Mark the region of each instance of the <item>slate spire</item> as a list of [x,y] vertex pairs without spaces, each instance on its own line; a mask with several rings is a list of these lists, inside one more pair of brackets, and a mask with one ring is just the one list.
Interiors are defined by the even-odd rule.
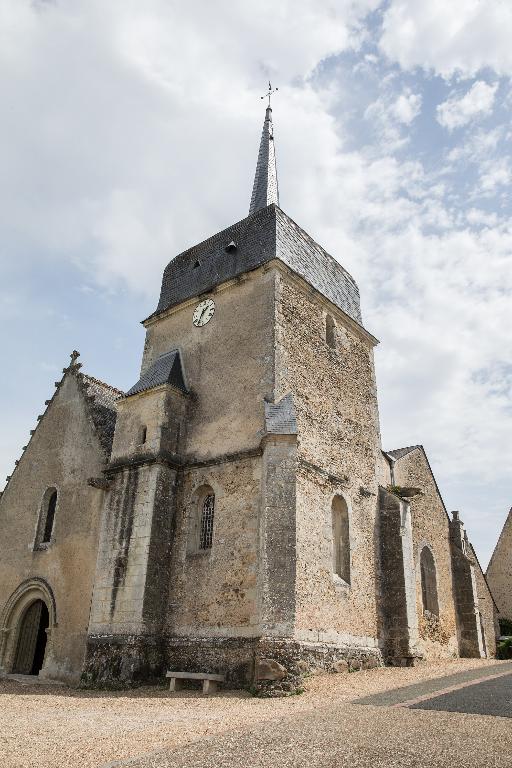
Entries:
[[276,163],[272,119],[272,110],[269,104],[266,110],[255,175],[249,212],[249,216],[272,203],[279,205],[279,198]]

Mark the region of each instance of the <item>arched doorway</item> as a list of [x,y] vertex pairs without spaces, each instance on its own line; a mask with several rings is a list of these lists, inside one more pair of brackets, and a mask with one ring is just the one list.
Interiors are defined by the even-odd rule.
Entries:
[[38,675],[43,665],[47,640],[47,630],[49,626],[49,614],[48,609],[44,601],[39,599],[31,603],[25,611],[21,620],[13,668],[13,672],[23,674]]

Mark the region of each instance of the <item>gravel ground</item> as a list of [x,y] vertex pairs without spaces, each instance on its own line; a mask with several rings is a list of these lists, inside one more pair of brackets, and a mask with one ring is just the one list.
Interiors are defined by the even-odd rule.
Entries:
[[497,663],[473,659],[435,662],[409,669],[384,668],[348,674],[322,675],[309,678],[305,694],[281,699],[255,699],[243,692],[224,692],[208,698],[192,690],[170,695],[163,689],[145,688],[127,692],[85,692],[50,686],[26,686],[10,681],[0,681],[0,768],[54,768],[62,766],[93,768],[128,761],[133,766],[216,766],[293,766],[352,767],[408,766],[498,768],[512,765],[512,731],[510,719],[421,710],[397,709],[349,703],[357,698],[455,672]]

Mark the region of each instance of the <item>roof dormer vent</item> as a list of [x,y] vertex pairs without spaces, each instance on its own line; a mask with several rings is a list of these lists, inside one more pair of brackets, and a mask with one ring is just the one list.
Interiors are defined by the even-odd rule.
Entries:
[[231,253],[237,250],[237,246],[235,242],[232,239],[225,247],[225,251],[229,253]]

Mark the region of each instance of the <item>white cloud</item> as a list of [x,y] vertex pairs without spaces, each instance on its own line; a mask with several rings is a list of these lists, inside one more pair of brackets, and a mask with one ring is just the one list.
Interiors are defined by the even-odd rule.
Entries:
[[509,165],[507,160],[501,160],[489,166],[486,172],[481,175],[479,187],[480,191],[486,194],[495,193],[497,188],[501,186],[510,186],[512,176]]
[[399,63],[402,68],[409,70],[419,67],[429,70],[448,78],[457,75],[472,77],[482,69],[488,67],[500,75],[512,75],[512,48],[510,44],[510,31],[512,27],[512,3],[501,0],[489,0],[485,2],[478,0],[434,0],[391,0],[384,14],[380,46],[382,50],[390,59]]
[[504,129],[499,126],[494,128],[485,130],[479,129],[470,132],[463,142],[459,144],[449,152],[447,157],[448,161],[454,163],[459,162],[483,164],[489,161],[495,154],[500,141],[504,138]]
[[410,125],[415,118],[420,114],[421,110],[422,98],[420,94],[413,93],[409,90],[407,90],[398,97],[393,107],[393,113],[397,121],[406,125]]
[[[0,83],[5,108],[0,126],[0,201],[10,242],[29,242],[53,258],[72,259],[95,272],[100,282],[119,277],[135,289],[155,293],[162,264],[187,245],[246,212],[262,114],[261,98],[268,77],[277,78],[281,134],[322,134],[322,123],[328,124],[316,95],[304,87],[306,77],[322,59],[358,43],[363,15],[378,4],[378,0],[328,2],[286,0],[277,6],[269,1],[232,3],[226,0],[214,4],[193,0],[185,4],[171,4],[162,0],[149,0],[142,5],[132,0],[93,1],[39,6],[37,13],[29,0],[3,0],[0,30]],[[247,201],[241,199],[240,190],[246,190]]]
[[498,86],[497,84],[490,85],[481,80],[475,82],[469,90],[462,96],[457,93],[451,96],[444,102],[437,107],[437,121],[444,127],[451,131],[455,129],[466,125],[475,119],[485,117],[492,113],[496,93]]
[[498,225],[498,218],[495,212],[487,212],[483,210],[475,208],[471,208],[466,213],[466,220],[469,225],[492,227]]
[[374,127],[379,138],[380,147],[388,152],[392,152],[404,146],[409,140],[408,136],[404,131],[419,115],[421,111],[422,99],[421,95],[406,87],[398,96],[394,89],[393,78],[383,88],[386,91],[366,108],[364,116]]

